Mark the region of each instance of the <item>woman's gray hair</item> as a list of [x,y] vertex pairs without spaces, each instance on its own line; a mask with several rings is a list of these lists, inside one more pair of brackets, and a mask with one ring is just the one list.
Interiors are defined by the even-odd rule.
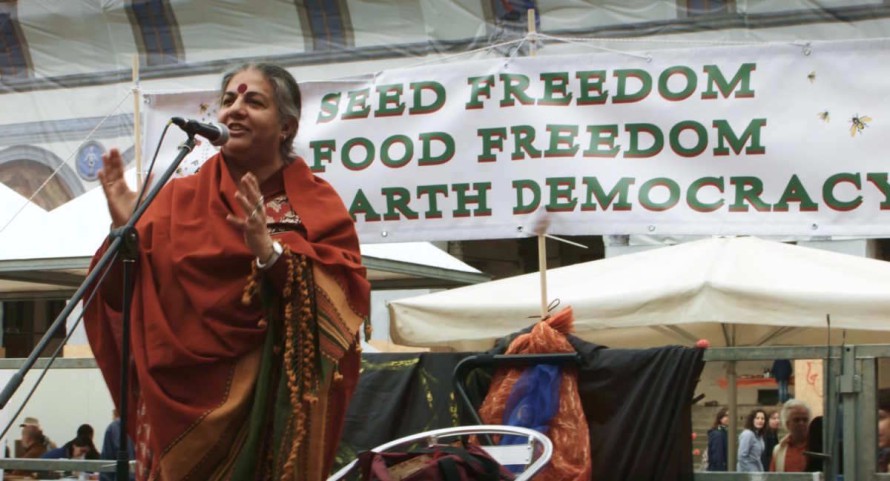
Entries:
[[285,69],[277,64],[258,62],[248,62],[231,67],[223,74],[220,91],[220,101],[224,95],[226,88],[233,77],[238,73],[248,70],[255,70],[261,73],[270,83],[273,89],[274,101],[277,107],[278,114],[282,122],[292,118],[298,127],[284,139],[280,146],[280,152],[286,163],[292,162],[296,156],[293,147],[293,142],[298,130],[301,111],[301,95],[299,87],[293,76]]
[[784,403],[781,409],[781,424],[783,427],[787,427],[787,421],[789,420],[790,414],[792,410],[798,408],[806,410],[808,418],[812,420],[812,412],[809,406],[803,401],[798,399],[792,398]]

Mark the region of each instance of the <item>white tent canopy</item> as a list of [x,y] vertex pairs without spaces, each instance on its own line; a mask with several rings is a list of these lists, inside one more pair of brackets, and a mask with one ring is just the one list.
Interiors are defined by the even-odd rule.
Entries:
[[[819,344],[826,342],[826,321],[829,314],[833,333],[848,330],[847,342],[873,343],[890,341],[890,263],[749,237],[739,238],[714,238],[549,270],[546,274],[549,298],[574,309],[576,334],[585,339],[613,347],[638,347],[680,343],[691,344],[700,338],[710,339],[712,345]],[[540,308],[540,275],[536,273],[390,302],[392,338],[398,343],[416,346],[449,346],[461,349],[485,349],[495,339],[531,325]]]
[[[0,300],[38,297],[44,294],[55,296],[68,294],[82,282],[93,254],[108,234],[110,219],[101,189],[95,188],[48,213],[4,185],[0,183]],[[426,241],[383,245],[362,245],[363,262],[369,270],[369,278],[376,288],[422,288],[458,285],[486,281],[489,277]],[[135,184],[135,173],[132,168],[127,175],[131,185]]]

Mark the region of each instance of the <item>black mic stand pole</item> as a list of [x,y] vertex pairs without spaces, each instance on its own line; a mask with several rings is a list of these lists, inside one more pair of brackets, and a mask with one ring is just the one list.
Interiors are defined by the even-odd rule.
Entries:
[[57,317],[18,371],[11,377],[9,382],[0,393],[0,409],[4,408],[23,381],[24,377],[34,364],[39,356],[47,347],[57,331],[63,326],[75,307],[83,298],[87,290],[106,269],[106,267],[120,252],[123,259],[123,272],[122,341],[119,401],[120,427],[119,446],[116,463],[116,473],[118,481],[129,480],[129,462],[127,428],[128,416],[128,396],[130,344],[130,309],[133,287],[132,274],[135,261],[138,257],[138,237],[135,225],[166,183],[171,178],[182,161],[195,147],[194,133],[187,132],[188,138],[179,148],[178,155],[161,177],[153,186],[125,225],[112,231],[109,235],[111,242],[106,250],[62,311]]

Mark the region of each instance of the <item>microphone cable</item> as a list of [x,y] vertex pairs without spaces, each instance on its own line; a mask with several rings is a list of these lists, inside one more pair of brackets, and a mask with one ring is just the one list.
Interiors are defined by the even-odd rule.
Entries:
[[139,187],[139,192],[136,203],[135,203],[133,212],[134,214],[136,210],[141,203],[147,189],[150,184],[151,178],[156,161],[157,158],[166,135],[169,128],[172,124],[172,119],[166,123],[159,139],[152,158],[149,165],[148,169],[145,173],[145,177],[141,187]]

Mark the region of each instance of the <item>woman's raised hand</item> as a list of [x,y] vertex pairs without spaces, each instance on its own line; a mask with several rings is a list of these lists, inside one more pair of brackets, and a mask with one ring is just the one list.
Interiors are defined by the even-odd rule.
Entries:
[[129,188],[124,178],[124,162],[117,148],[113,148],[108,152],[102,155],[103,167],[98,173],[104,194],[107,200],[109,212],[112,220],[112,227],[116,228],[124,225],[130,218],[136,206],[137,193]]

